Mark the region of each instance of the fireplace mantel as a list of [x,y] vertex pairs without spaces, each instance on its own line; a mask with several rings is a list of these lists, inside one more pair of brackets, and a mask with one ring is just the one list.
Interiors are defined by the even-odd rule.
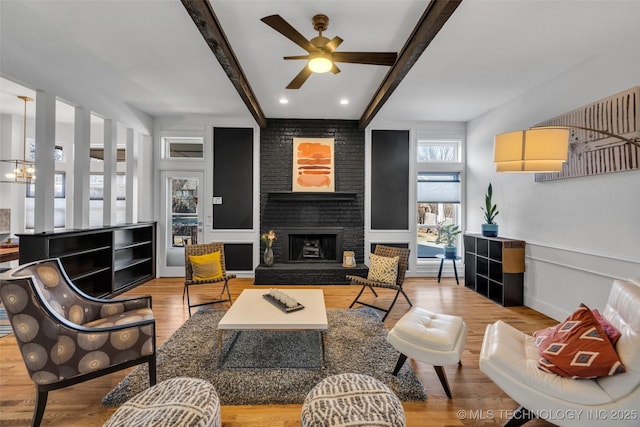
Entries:
[[268,195],[269,200],[276,201],[304,202],[313,201],[351,201],[355,200],[357,196],[357,192],[269,192]]

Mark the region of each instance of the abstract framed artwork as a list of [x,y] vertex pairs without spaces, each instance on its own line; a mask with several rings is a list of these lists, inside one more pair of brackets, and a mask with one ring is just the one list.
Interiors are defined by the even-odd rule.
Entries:
[[293,138],[293,163],[292,192],[335,192],[334,164],[334,138]]
[[[640,168],[640,147],[616,138],[592,131],[577,129],[571,129],[568,158],[561,172],[547,173],[536,173],[535,182],[541,182],[567,178],[636,170]],[[540,123],[535,126],[577,126],[605,130],[632,140],[640,141],[640,85],[613,95]]]

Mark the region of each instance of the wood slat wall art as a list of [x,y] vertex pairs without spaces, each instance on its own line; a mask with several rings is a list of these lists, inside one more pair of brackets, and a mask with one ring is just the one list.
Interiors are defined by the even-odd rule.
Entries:
[[[591,131],[578,129],[570,129],[571,133],[568,159],[563,168],[562,172],[554,173],[536,173],[535,182],[541,182],[566,178],[634,170],[640,168],[640,147],[606,135]],[[586,127],[594,129],[603,130],[635,140],[640,141],[640,85],[548,120],[537,125],[542,126],[564,125]]]

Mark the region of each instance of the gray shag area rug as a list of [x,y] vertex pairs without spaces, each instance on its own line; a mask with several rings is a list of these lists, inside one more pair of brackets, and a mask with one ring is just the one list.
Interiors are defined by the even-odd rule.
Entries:
[[[199,311],[184,323],[157,351],[157,382],[180,376],[202,378],[213,384],[223,405],[301,404],[314,385],[326,377],[341,373],[358,373],[370,375],[388,385],[402,401],[427,400],[426,391],[407,362],[396,377],[392,375],[399,353],[386,341],[387,329],[373,309],[327,310],[329,328],[325,367],[321,367],[321,343],[318,333],[290,332],[262,332],[258,331],[238,333],[234,341],[229,333],[224,334],[223,352],[226,356],[222,367],[219,366],[219,351],[217,343],[217,324],[224,314],[224,310]],[[149,387],[147,364],[142,364],[128,375],[101,400],[105,406],[118,406]]]

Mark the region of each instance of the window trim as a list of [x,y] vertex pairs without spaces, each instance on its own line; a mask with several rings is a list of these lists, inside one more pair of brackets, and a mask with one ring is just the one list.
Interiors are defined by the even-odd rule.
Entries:
[[[417,161],[417,154],[416,152],[415,170],[415,174],[414,178],[416,183],[415,192],[416,209],[419,203],[418,200],[418,175],[422,173],[441,173],[458,174],[460,186],[460,201],[452,204],[458,205],[457,212],[456,224],[463,228],[464,220],[464,216],[463,207],[465,202],[464,191],[464,164],[462,161],[458,162],[421,162]],[[417,267],[430,265],[439,263],[439,259],[430,257],[423,258],[418,257],[417,250],[415,260]],[[455,139],[455,141],[459,141],[460,145],[460,149],[462,149],[463,139]],[[459,235],[458,245],[459,249],[462,245],[462,240]],[[433,141],[441,141],[444,139],[433,139]],[[417,226],[415,231],[417,239]],[[426,139],[422,139],[419,141],[426,141]]]
[[[175,160],[186,161],[204,161],[205,157],[205,140],[204,136],[160,136],[161,144],[162,159],[177,161]],[[171,156],[171,145],[174,144],[178,145],[181,144],[187,145],[188,144],[198,144],[199,141],[202,148],[200,157],[175,157]]]

